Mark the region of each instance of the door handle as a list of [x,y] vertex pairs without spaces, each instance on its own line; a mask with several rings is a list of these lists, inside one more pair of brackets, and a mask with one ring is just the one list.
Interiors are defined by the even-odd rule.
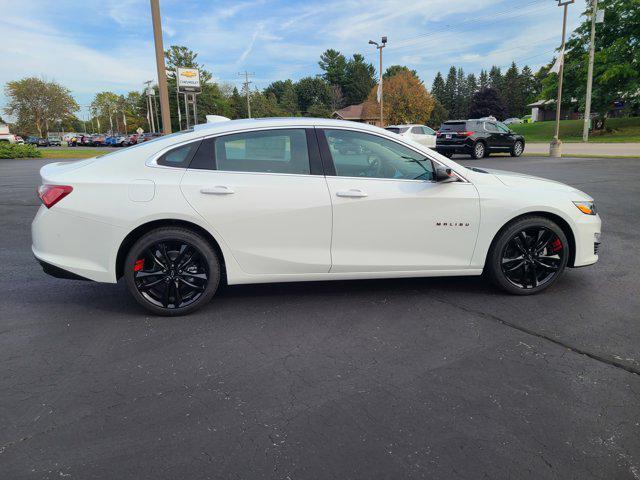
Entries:
[[225,185],[219,185],[211,187],[204,187],[199,190],[203,194],[222,195],[226,195],[236,193],[231,188]]
[[354,188],[346,190],[338,191],[337,190],[336,195],[339,197],[360,198],[367,197],[367,193],[366,193],[360,189]]

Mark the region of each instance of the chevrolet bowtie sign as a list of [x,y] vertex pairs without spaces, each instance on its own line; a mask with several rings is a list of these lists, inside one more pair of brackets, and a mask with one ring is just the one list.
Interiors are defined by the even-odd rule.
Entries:
[[200,78],[198,69],[192,68],[186,68],[178,67],[177,70],[177,84],[179,92],[191,93],[196,92],[200,92],[201,90]]

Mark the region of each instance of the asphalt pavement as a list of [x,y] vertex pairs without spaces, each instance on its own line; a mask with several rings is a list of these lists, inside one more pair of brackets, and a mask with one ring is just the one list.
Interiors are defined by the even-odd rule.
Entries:
[[590,268],[570,269],[553,288],[541,295],[521,298],[501,293],[479,278],[416,279],[262,285],[226,287],[205,309],[185,318],[158,318],[147,315],[128,294],[124,286],[60,280],[45,275],[30,253],[30,223],[37,209],[38,170],[47,160],[0,160],[0,479],[120,479],[263,478],[286,479],[640,479],[640,159],[567,159],[494,157],[463,164],[517,171],[566,182],[595,196],[604,224],[600,262]]

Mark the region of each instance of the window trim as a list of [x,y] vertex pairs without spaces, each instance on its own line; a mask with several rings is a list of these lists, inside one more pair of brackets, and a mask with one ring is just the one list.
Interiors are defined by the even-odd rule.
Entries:
[[[194,157],[204,141],[204,137],[198,137],[185,140],[181,142],[167,146],[155,153],[150,157],[149,157],[145,163],[146,166],[156,168],[185,170],[189,167]],[[191,157],[187,163],[187,166],[180,166],[160,165],[158,162],[163,156],[174,150],[185,146],[191,143],[199,143],[198,147],[191,153]]]
[[402,137],[395,139],[374,132],[339,126],[323,127],[315,127],[323,163],[325,166],[325,176],[332,176],[338,178],[365,180],[413,182],[419,182],[438,183],[434,180],[413,179],[378,178],[370,177],[363,177],[341,176],[337,175],[335,167],[326,138],[325,130],[343,130],[376,136],[389,141],[397,143],[410,150],[429,159],[435,169],[436,165],[446,168],[450,168],[460,181],[460,183],[471,184],[469,180],[455,169],[447,165],[440,162],[427,153],[416,149],[413,146],[401,141]]

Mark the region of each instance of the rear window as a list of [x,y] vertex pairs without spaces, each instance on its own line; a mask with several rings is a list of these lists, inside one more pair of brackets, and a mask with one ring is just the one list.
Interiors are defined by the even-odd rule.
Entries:
[[407,131],[409,127],[387,127],[386,130],[390,131],[397,134],[406,132]]
[[440,128],[440,131],[458,132],[462,131],[466,131],[466,122],[446,122],[448,123],[443,123]]

